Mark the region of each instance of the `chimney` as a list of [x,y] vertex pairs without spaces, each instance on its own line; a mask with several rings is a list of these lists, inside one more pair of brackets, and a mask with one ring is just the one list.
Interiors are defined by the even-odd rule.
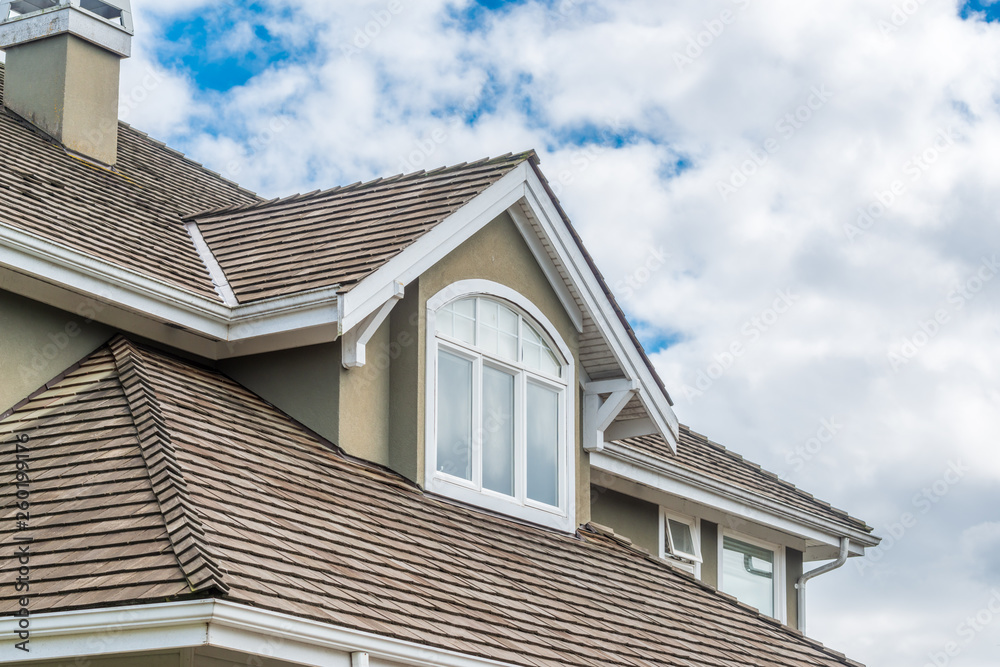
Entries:
[[61,143],[67,149],[106,165],[115,165],[117,155],[120,61],[130,56],[133,30],[129,0],[0,0],[0,50],[6,51],[4,105]]

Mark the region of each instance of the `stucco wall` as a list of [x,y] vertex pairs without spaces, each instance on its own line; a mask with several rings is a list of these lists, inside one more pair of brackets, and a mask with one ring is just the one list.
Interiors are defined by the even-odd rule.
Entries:
[[[387,338],[382,339],[383,356],[391,358],[388,380],[388,466],[419,484],[424,485],[425,384],[427,368],[426,351],[426,303],[434,295],[458,281],[472,279],[488,280],[507,286],[529,299],[552,323],[575,357],[578,351],[578,338],[573,324],[511,219],[504,213],[406,287],[406,296],[394,309],[389,319],[390,325]],[[589,466],[581,449],[579,436],[574,448],[577,483],[577,520],[582,523],[590,519]],[[580,400],[576,395],[576,422],[581,423]],[[345,380],[357,371],[346,371]]]
[[218,369],[330,441],[339,444],[339,386],[338,381],[341,355],[339,343],[326,344],[228,360],[218,363]]
[[622,535],[632,540],[633,544],[647,551],[653,555],[659,556],[659,506],[613,491],[594,487],[592,491],[591,517],[594,522],[612,528],[616,534]]
[[703,520],[701,522],[701,549],[703,561],[701,571],[701,579],[704,583],[718,588],[718,551],[719,529],[718,524]]
[[794,587],[798,579],[803,573],[803,552],[792,548],[785,548],[786,595],[787,624],[793,627],[798,627],[798,604],[797,589]]
[[82,315],[65,312],[13,294],[0,290],[0,413],[6,411],[106,342],[114,333],[109,329],[87,319],[86,304],[81,304]]

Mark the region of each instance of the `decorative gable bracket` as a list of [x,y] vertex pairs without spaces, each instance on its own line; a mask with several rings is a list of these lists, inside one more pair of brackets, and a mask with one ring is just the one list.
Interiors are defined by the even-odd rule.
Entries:
[[[405,296],[405,286],[399,282],[393,282],[391,296],[382,305],[360,322],[346,331],[341,331],[342,341],[342,364],[346,369],[363,367],[366,363],[366,346],[379,328],[385,321],[395,306]],[[340,321],[344,323],[344,318],[340,316]]]
[[604,434],[625,407],[640,390],[640,384],[637,380],[620,379],[589,382],[584,385],[583,416],[584,431],[583,436],[583,448],[589,452],[603,452],[605,439]]

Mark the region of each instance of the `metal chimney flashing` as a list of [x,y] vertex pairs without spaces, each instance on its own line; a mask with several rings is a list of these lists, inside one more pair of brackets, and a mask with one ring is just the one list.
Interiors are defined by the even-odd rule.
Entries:
[[[129,0],[36,0],[29,2],[22,0],[0,0],[0,50],[63,34],[71,34],[123,58],[130,58],[133,30]],[[18,16],[11,16],[11,11],[56,2],[60,3]],[[85,5],[99,11],[107,8],[110,15],[117,12],[120,24],[84,7]]]

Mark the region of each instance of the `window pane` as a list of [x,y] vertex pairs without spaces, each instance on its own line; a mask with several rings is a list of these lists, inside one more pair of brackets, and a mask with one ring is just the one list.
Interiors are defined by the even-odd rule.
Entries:
[[483,372],[483,487],[509,496],[514,496],[514,376],[485,366]]
[[674,555],[696,555],[693,537],[689,525],[671,519],[667,519],[671,540],[674,550]]
[[437,464],[438,471],[472,481],[472,393],[473,363],[467,360],[441,350],[439,354],[439,370]]
[[529,383],[527,390],[527,497],[535,501],[554,506],[559,506],[559,482],[558,478],[559,398],[557,393],[539,386]]
[[480,299],[480,305],[479,322],[480,326],[479,337],[479,345],[486,353],[513,361],[517,360],[516,350],[517,344],[517,325],[518,317],[516,313],[494,301]]
[[524,327],[523,350],[523,362],[530,368],[554,376],[561,376],[561,364],[539,333],[525,323]]
[[476,344],[475,328],[476,318],[476,300],[475,298],[461,300],[448,305],[445,309],[451,312],[453,320],[452,330],[446,334],[470,344]]
[[725,536],[723,546],[723,555],[722,590],[734,596],[741,601],[756,608],[768,616],[774,616],[774,555],[772,551],[751,545]]

